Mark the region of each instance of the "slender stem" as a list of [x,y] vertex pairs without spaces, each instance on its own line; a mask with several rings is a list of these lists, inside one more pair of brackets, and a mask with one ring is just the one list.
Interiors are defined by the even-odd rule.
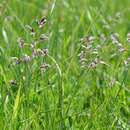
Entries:
[[64,123],[64,119],[63,121],[64,117],[64,91],[63,80],[63,76],[60,68],[58,64],[54,58],[52,56],[48,55],[48,56],[52,61],[55,65],[57,69],[60,81],[59,79],[59,111],[61,123],[61,129],[64,129],[64,125],[65,127]]
[[122,89],[123,84],[125,81],[128,75],[129,67],[128,65],[128,68],[124,70],[124,74],[125,72],[124,77],[122,81],[119,89],[115,97],[116,100],[118,96]]

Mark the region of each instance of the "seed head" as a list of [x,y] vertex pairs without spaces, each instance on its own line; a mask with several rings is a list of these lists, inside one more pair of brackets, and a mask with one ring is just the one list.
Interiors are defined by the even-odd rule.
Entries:
[[43,56],[47,56],[49,52],[48,49],[42,49],[42,52]]
[[49,66],[50,68],[50,65],[45,63],[43,63],[40,67],[41,71],[45,72],[48,68]]
[[130,58],[127,58],[124,62],[125,66],[128,66],[130,62]]
[[33,28],[29,25],[25,25],[25,27],[29,30],[31,35],[34,36],[35,34],[35,32]]
[[128,33],[127,36],[127,40],[130,44],[130,33]]
[[41,41],[45,41],[49,39],[48,38],[45,34],[41,34],[40,39]]
[[43,16],[41,20],[38,22],[39,28],[42,28],[46,22],[47,21],[45,16]]
[[22,57],[22,61],[26,63],[31,61],[31,57],[26,54],[25,54],[23,58]]
[[32,56],[33,58],[37,56],[47,56],[48,54],[48,49],[41,49],[37,48],[39,49],[33,49]]
[[24,40],[21,38],[19,38],[18,41],[19,48],[24,48]]
[[11,65],[21,64],[19,63],[21,62],[20,59],[18,57],[11,57]]
[[119,39],[119,34],[118,33],[114,33],[113,35],[112,33],[110,37],[113,44],[118,44],[119,42],[118,37]]
[[16,85],[16,83],[17,85],[16,80],[11,80],[9,81],[10,85]]
[[105,42],[106,40],[106,36],[103,34],[101,34],[99,38],[100,38],[100,41]]
[[82,43],[90,44],[94,42],[95,38],[94,36],[86,36],[80,40]]

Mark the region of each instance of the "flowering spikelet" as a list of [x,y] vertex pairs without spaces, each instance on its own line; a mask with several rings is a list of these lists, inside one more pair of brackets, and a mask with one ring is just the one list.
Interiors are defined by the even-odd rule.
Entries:
[[16,85],[16,83],[17,85],[16,80],[12,80],[12,79],[9,81],[10,85]]
[[49,52],[48,49],[42,49],[42,52],[43,56],[47,56]]
[[90,36],[86,36],[80,40],[82,43],[89,43],[87,44],[91,43],[90,44],[94,42],[95,38],[96,37]]
[[128,33],[127,36],[127,40],[130,44],[130,33]]
[[105,42],[106,40],[106,36],[103,34],[102,33],[99,37],[99,38],[101,42]]
[[113,33],[115,34],[111,34],[110,37],[113,44],[118,44],[119,42],[118,37],[119,39],[119,34],[117,33]]
[[23,62],[27,63],[31,61],[31,57],[26,54],[25,54],[23,58],[22,59]]
[[24,40],[21,38],[20,38],[16,41],[18,41],[19,48],[24,48]]
[[41,20],[38,22],[39,28],[42,28],[46,22],[47,21],[45,16],[43,16]]
[[37,48],[39,49],[33,49],[32,56],[33,58],[37,56],[47,56],[48,54],[48,49],[41,49]]
[[96,68],[96,67],[99,62],[97,58],[93,60],[94,61],[89,64],[89,68]]
[[49,66],[50,68],[50,65],[45,63],[43,63],[40,67],[41,71],[45,72],[46,71]]
[[40,39],[42,41],[48,40],[48,38],[45,34],[41,34]]
[[20,64],[21,61],[20,60],[18,57],[12,57],[10,58],[11,62],[11,66],[12,65]]
[[130,58],[127,58],[124,62],[125,66],[128,66],[130,62]]
[[33,28],[29,25],[25,25],[25,27],[29,30],[31,35],[34,36],[35,34],[35,32]]

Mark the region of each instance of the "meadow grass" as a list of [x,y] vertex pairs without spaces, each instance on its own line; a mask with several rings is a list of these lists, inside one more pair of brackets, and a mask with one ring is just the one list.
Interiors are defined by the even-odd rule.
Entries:
[[[129,69],[130,65],[130,14],[130,1],[128,0],[47,0],[0,0],[0,130],[130,130],[130,73]],[[44,25],[42,17],[45,16],[47,21]],[[40,22],[43,27],[39,27]]]

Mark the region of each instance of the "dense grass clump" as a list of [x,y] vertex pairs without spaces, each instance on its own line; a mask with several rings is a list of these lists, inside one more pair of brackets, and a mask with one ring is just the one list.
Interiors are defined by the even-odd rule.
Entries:
[[62,0],[64,1],[56,0],[1,0],[0,3],[0,65],[0,130],[130,130],[130,70],[130,17],[129,13],[130,9],[130,0],[124,0]]

